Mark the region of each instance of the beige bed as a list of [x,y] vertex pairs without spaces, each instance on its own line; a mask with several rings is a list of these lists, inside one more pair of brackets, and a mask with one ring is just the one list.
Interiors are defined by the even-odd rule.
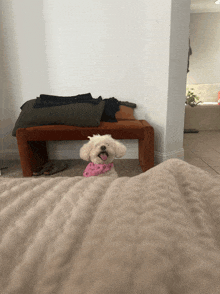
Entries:
[[135,177],[112,178],[108,177],[74,178],[61,177],[51,178],[22,178],[18,179],[0,178],[0,294],[44,294],[48,293],[71,294],[170,294],[189,294],[220,293],[220,176],[214,177],[202,170],[178,159],[171,159]]

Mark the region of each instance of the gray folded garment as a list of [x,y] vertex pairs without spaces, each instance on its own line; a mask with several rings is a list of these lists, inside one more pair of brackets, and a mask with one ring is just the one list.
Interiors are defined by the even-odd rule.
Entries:
[[[67,125],[83,127],[99,127],[100,123],[103,113],[105,109],[105,101],[98,98],[92,100],[101,101],[97,104],[89,103],[73,103],[65,105],[54,106],[41,108],[33,108],[36,103],[36,99],[32,99],[25,102],[21,107],[21,112],[18,118],[12,131],[12,136],[16,137],[16,132],[18,128],[25,128],[37,126],[48,125]],[[136,104],[126,101],[118,101],[120,106],[122,105],[133,108],[136,108]]]
[[12,132],[12,136],[16,136],[16,132],[18,128],[25,128],[37,126],[48,125],[66,125],[84,127],[99,127],[102,115],[105,105],[105,101],[100,101],[100,103],[96,105],[89,103],[77,103],[65,105],[49,107],[41,108],[35,108],[33,107],[37,99],[32,99],[23,104],[21,108],[21,112],[15,124],[14,128]]

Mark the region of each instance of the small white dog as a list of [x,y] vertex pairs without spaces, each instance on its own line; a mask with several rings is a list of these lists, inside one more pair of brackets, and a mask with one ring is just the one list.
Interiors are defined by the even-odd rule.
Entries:
[[88,143],[84,144],[80,150],[80,158],[87,161],[91,161],[86,168],[82,176],[88,177],[93,176],[117,176],[117,172],[115,170],[113,162],[114,158],[120,158],[124,156],[126,152],[126,147],[121,143],[112,138],[111,135],[105,135],[101,136],[99,135],[93,135],[93,137],[87,137],[91,140]]

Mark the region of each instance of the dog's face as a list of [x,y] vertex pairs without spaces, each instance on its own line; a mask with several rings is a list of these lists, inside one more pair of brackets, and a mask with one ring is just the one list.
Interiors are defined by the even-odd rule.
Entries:
[[115,152],[114,143],[107,139],[103,140],[100,140],[96,142],[93,142],[93,147],[91,148],[90,155],[90,159],[93,163],[98,164],[107,164],[113,162],[114,159],[116,155],[115,156]]
[[89,137],[90,141],[81,148],[80,153],[80,157],[85,160],[93,162],[95,164],[107,164],[113,162],[114,158],[117,157],[119,158],[125,155],[126,151],[126,147],[112,138],[111,135],[106,135],[102,136],[97,136]]

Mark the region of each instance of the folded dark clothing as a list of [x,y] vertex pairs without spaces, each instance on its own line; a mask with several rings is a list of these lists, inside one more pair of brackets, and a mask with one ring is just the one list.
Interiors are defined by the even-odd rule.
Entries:
[[128,107],[135,108],[136,108],[136,105],[137,104],[126,101],[124,101],[122,102],[117,100],[117,99],[113,97],[111,98],[103,99],[104,102],[105,100],[105,105],[103,113],[101,119],[101,121],[110,122],[117,122],[117,120],[115,117],[116,112],[120,110],[120,105],[124,105]]
[[115,117],[116,112],[120,110],[119,105],[120,107],[120,103],[116,98],[112,97],[112,98],[103,99],[104,102],[105,100],[105,105],[103,113],[101,119],[101,121],[110,122],[117,122],[117,119]]
[[119,105],[120,107],[120,103],[115,97],[104,99],[100,96],[96,99],[95,100],[92,96],[90,92],[86,94],[82,94],[75,96],[58,96],[41,94],[40,97],[37,98],[35,103],[33,107],[36,108],[42,108],[47,107],[60,106],[75,103],[91,103],[96,105],[100,103],[101,101],[105,101],[105,107],[102,116],[101,121],[112,122],[117,122],[116,118],[115,117],[116,112],[120,110]]
[[131,108],[135,108],[138,106],[134,103],[133,103],[126,101],[119,101],[120,105],[123,105]]
[[90,93],[86,93],[88,94],[80,94],[76,96],[57,96],[41,94],[40,97],[37,97],[36,101],[33,107],[36,108],[51,107],[65,105],[75,103],[91,103],[96,105],[100,103],[100,101],[102,101],[101,97],[97,99],[94,99]]
[[[100,96],[96,99],[92,97],[91,93],[87,93],[85,94],[80,94],[76,96],[58,96],[42,94],[41,94],[39,98],[38,96],[33,107],[34,108],[39,108],[50,107],[66,105],[74,103],[91,103],[95,105],[99,104],[101,101],[105,101],[105,105],[103,113],[101,119],[101,121],[110,122],[117,122],[117,119],[115,117],[116,112],[120,110],[119,106],[121,105],[125,105],[129,107],[134,108],[136,107],[136,104],[128,102],[129,101],[118,101],[115,97],[104,99]],[[22,104],[21,108],[24,106]]]

